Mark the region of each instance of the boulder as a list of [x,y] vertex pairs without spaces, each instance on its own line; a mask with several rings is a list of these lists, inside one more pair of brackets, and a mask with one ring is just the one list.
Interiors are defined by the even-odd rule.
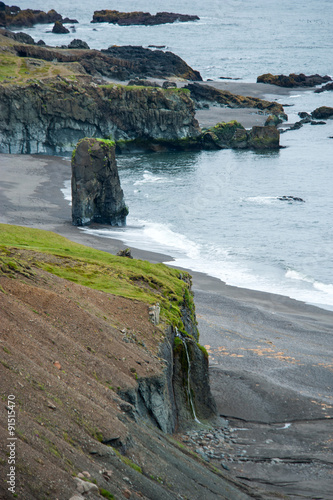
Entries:
[[311,114],[312,117],[316,119],[328,119],[333,117],[333,109],[332,107],[322,106],[323,107],[316,108]]
[[90,48],[88,44],[86,42],[79,39],[74,39],[68,44],[68,48],[71,49],[86,49],[90,50]]
[[125,225],[128,212],[121,187],[115,157],[115,145],[112,141],[84,138],[78,144],[72,155],[72,219],[73,225],[81,226],[88,225],[92,222],[117,226]]
[[275,126],[253,126],[249,133],[249,139],[248,143],[251,148],[260,150],[273,149],[279,149],[279,140],[280,136],[279,132]]
[[228,148],[239,149],[256,149],[260,150],[273,149],[277,149],[280,147],[279,142],[280,133],[275,126],[254,126],[251,130],[247,131],[241,124],[236,121],[232,121],[227,123],[222,122],[204,132],[201,137],[202,147],[205,149],[224,149]]
[[52,33],[59,34],[66,34],[70,32],[67,28],[63,26],[62,22],[58,21],[56,21],[52,29]]

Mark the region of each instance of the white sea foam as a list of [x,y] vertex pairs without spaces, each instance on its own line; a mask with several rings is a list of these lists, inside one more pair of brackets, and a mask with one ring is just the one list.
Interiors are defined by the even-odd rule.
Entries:
[[65,199],[65,200],[69,201],[70,206],[72,203],[71,185],[71,180],[67,180],[65,181],[64,182],[64,186],[61,190]]
[[259,204],[264,205],[272,204],[280,200],[275,196],[253,196],[242,199],[242,201]]
[[165,177],[159,176],[156,175],[151,172],[146,170],[143,174],[143,178],[134,182],[135,186],[152,183],[172,183],[173,181]]

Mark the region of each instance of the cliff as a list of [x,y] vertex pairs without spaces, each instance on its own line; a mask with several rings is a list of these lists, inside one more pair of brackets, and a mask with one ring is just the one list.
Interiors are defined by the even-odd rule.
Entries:
[[[14,410],[15,422],[13,433],[16,438],[13,479],[16,495],[27,500],[37,500],[47,497],[69,499],[86,488],[89,498],[175,499],[179,497],[238,500],[250,498],[246,488],[226,479],[224,475],[161,431],[172,432],[176,427],[193,424],[193,416],[186,385],[188,367],[174,339],[177,331],[189,339],[191,368],[190,389],[199,419],[210,417],[214,414],[209,388],[206,357],[193,338],[188,337],[187,326],[191,324],[190,335],[196,330],[189,275],[163,266],[114,256],[73,243],[52,233],[13,226],[1,225],[2,244],[0,258],[0,305],[2,321],[1,363],[0,368],[3,394],[2,413]],[[6,471],[9,466],[6,446],[8,434],[7,421],[0,422],[1,498],[13,498],[6,482]],[[154,325],[149,318],[149,306],[158,301],[161,309],[160,324]]]
[[0,86],[0,152],[9,153],[40,153],[55,154],[72,151],[78,141],[84,137],[94,137],[111,138],[117,141],[123,140],[127,141],[143,138],[149,141],[162,138],[173,141],[189,137],[196,137],[201,133],[194,115],[193,103],[186,92],[180,89],[169,89],[130,87],[115,85],[97,85],[91,82],[82,82],[68,78],[58,78],[44,81],[32,82],[22,85],[8,85]]

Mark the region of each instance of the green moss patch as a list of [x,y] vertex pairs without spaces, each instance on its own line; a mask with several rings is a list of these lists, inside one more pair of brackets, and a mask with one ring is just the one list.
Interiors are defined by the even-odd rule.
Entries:
[[50,273],[78,284],[109,293],[151,304],[160,303],[162,321],[171,324],[184,332],[184,328],[181,318],[181,309],[184,304],[184,296],[188,307],[194,308],[192,296],[189,292],[190,275],[168,267],[162,264],[152,264],[145,260],[127,259],[75,243],[52,232],[11,225],[0,224],[0,232],[2,244],[0,255],[0,274],[9,275],[13,277],[22,274],[28,277],[33,275],[33,268],[38,267]]

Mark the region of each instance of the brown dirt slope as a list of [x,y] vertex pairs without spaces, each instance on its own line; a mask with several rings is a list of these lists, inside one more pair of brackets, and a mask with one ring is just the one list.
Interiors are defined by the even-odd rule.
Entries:
[[15,270],[10,274],[0,276],[0,310],[1,314],[0,369],[1,390],[0,457],[1,469],[0,498],[14,498],[6,483],[9,466],[7,415],[12,400],[8,396],[15,395],[15,494],[22,499],[70,499],[76,492],[77,486],[74,477],[82,471],[90,473],[88,487],[96,488],[85,494],[85,498],[111,498],[124,499],[215,498],[242,499],[249,498],[248,494],[198,459],[147,422],[140,421],[134,413],[132,405],[119,398],[118,391],[137,386],[137,378],[157,376],[163,369],[164,363],[157,355],[159,341],[164,332],[149,321],[148,305],[81,286],[33,267],[22,275]]

